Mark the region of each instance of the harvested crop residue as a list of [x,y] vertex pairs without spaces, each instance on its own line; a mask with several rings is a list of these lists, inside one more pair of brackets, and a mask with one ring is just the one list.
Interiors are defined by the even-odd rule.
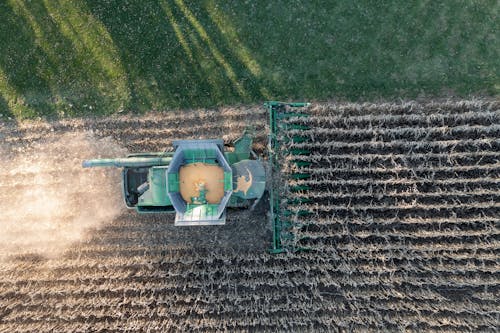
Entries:
[[[344,104],[316,103],[306,110],[308,118],[288,118],[281,121],[309,127],[296,133],[308,141],[293,142],[288,135],[279,138],[282,143],[277,163],[283,175],[291,173],[309,173],[309,179],[283,178],[275,182],[291,223],[282,238],[287,246],[301,247],[301,251],[278,254],[269,254],[273,234],[267,215],[270,200],[266,195],[254,209],[228,209],[226,225],[179,228],[174,226],[174,215],[126,213],[88,234],[88,238],[69,247],[61,257],[37,261],[30,257],[0,263],[0,332],[102,331],[217,332],[283,332],[387,332],[400,331],[497,332],[499,325],[500,260],[500,105],[498,101],[470,100],[422,103]],[[265,109],[241,108],[145,114],[140,116],[121,115],[105,118],[60,120],[53,123],[0,126],[0,152],[4,145],[20,147],[34,141],[44,142],[51,133],[65,138],[70,132],[91,130],[99,137],[112,136],[131,152],[160,151],[171,146],[171,140],[221,138],[232,144],[250,123],[256,126],[255,152],[265,155],[267,137]],[[310,154],[293,157],[287,154],[293,149],[308,149]],[[8,168],[2,171],[0,182],[14,181]],[[5,186],[0,193],[6,198],[10,187]],[[291,191],[294,185],[303,185],[299,191]],[[99,197],[103,188],[98,191],[87,191]],[[305,161],[300,168],[294,161]],[[313,214],[300,215],[306,209]]]

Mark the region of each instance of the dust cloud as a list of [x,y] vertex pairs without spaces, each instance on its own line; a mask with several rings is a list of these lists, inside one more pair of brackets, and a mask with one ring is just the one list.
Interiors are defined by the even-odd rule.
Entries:
[[90,230],[95,230],[119,216],[123,211],[121,199],[120,180],[120,170],[107,168],[85,169],[81,167],[82,160],[87,158],[123,156],[127,152],[110,138],[95,138],[91,134],[79,132],[53,136],[28,145],[18,146],[10,146],[2,144],[0,166],[0,260],[21,255],[37,255],[47,257],[56,257],[74,243],[84,240]]

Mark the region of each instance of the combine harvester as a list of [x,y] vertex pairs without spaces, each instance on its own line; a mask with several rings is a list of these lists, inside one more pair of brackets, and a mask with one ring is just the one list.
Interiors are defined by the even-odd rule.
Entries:
[[298,166],[302,166],[301,162],[293,160],[293,156],[308,154],[307,151],[299,150],[286,151],[281,144],[291,141],[302,142],[307,138],[295,135],[289,136],[288,132],[307,129],[300,125],[295,125],[284,120],[296,117],[306,117],[307,114],[294,112],[295,109],[306,107],[310,103],[295,103],[265,102],[269,113],[268,176],[262,160],[250,158],[256,156],[252,151],[253,137],[246,132],[235,142],[233,151],[225,151],[223,139],[201,140],[181,140],[173,141],[174,152],[142,153],[130,154],[126,158],[85,160],[82,167],[122,167],[122,191],[126,206],[140,213],[175,213],[175,226],[210,225],[225,225],[227,207],[248,208],[260,200],[267,187],[270,203],[270,216],[273,228],[273,241],[271,252],[278,253],[289,249],[284,244],[294,236],[287,231],[291,225],[290,212],[285,206],[294,202],[287,201],[283,194],[288,190],[286,184],[287,178],[302,179],[309,175],[298,173],[282,175],[280,162],[286,159]]

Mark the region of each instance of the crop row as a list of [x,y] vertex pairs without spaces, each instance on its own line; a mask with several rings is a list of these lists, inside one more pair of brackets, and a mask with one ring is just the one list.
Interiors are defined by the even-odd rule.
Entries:
[[[447,126],[422,128],[416,127],[380,128],[356,129],[337,129],[325,127],[316,127],[305,129],[291,129],[281,135],[285,138],[299,137],[306,138],[312,142],[335,142],[339,145],[353,143],[355,147],[361,145],[365,142],[373,141],[374,144],[379,144],[385,143],[388,147],[399,144],[406,141],[410,144],[420,142],[420,145],[431,145],[433,140],[437,142],[433,146],[443,145],[446,141],[467,140],[479,140],[483,138],[497,138],[500,131],[500,126],[496,124],[486,126],[474,125],[466,125],[454,127]],[[397,141],[393,144],[390,142]]]
[[[498,314],[496,301],[466,296],[480,294],[480,290],[488,288],[485,280],[477,289],[469,285],[469,280],[463,277],[460,284],[455,284],[452,279],[440,279],[440,283],[428,277],[426,284],[411,287],[402,275],[399,279],[396,271],[394,279],[382,276],[379,280],[376,275],[338,278],[335,274],[325,274],[325,278],[316,283],[316,287],[298,283],[275,285],[249,281],[253,288],[238,284],[226,283],[220,286],[217,280],[206,286],[182,287],[181,280],[173,281],[170,289],[168,279],[146,280],[139,282],[129,281],[124,284],[111,278],[97,283],[82,281],[80,287],[85,286],[86,292],[71,292],[71,286],[60,285],[60,290],[33,285],[32,288],[45,289],[41,294],[30,290],[26,296],[19,298],[11,294],[9,306],[4,308],[4,323],[36,324],[45,319],[54,322],[100,323],[144,317],[148,311],[150,320],[157,322],[162,318],[211,318],[215,312],[221,318],[244,321],[260,316],[268,319],[278,316],[282,318],[295,317],[297,321],[304,316],[316,319],[319,313],[342,314],[338,319],[347,318],[355,314],[384,311],[388,319],[387,325],[396,325],[398,317],[403,321],[415,317],[425,317],[424,323],[437,326],[434,319],[461,318],[469,327],[486,327],[492,325],[492,319]],[[463,295],[461,300],[449,299],[447,295],[453,295],[454,290]],[[43,303],[46,307],[58,309],[49,315],[39,306]],[[29,315],[29,320],[23,320],[23,315]],[[377,317],[368,316],[368,320],[376,320]],[[293,285],[294,293],[288,293]],[[82,303],[82,299],[89,300]]]
[[74,132],[80,130],[96,130],[112,128],[118,131],[134,128],[140,130],[145,128],[158,129],[158,130],[179,127],[183,125],[190,126],[194,123],[207,122],[211,124],[217,124],[222,122],[239,124],[238,123],[245,120],[257,120],[266,118],[265,111],[261,108],[245,108],[239,109],[231,108],[233,109],[212,110],[201,112],[199,110],[185,111],[181,114],[177,112],[153,113],[139,116],[119,116],[104,118],[83,118],[67,120],[62,120],[54,122],[27,122],[19,124],[16,126],[2,126],[0,129],[2,134],[11,137],[22,137],[29,138],[29,135],[51,132],[59,133]]
[[[385,120],[396,119],[400,118],[405,119],[413,117],[423,117],[430,121],[434,119],[441,119],[447,116],[452,116],[445,120],[449,122],[458,117],[465,116],[470,113],[476,113],[478,114],[497,111],[500,107],[498,100],[462,100],[460,101],[433,101],[422,103],[412,101],[400,103],[324,103],[312,105],[307,111],[316,117],[327,116],[340,118],[340,120],[353,119],[355,123],[359,123],[365,120],[367,121],[380,119]],[[379,126],[386,124],[383,122],[375,124]]]

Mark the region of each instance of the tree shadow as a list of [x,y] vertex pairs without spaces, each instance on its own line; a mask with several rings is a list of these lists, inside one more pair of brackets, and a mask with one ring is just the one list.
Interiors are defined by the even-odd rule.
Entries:
[[14,114],[12,112],[9,107],[7,102],[0,93],[0,120],[2,117],[9,118],[15,118]]
[[102,22],[110,34],[120,53],[121,59],[129,76],[129,88],[132,96],[129,108],[138,110],[215,106],[220,104],[251,102],[262,99],[259,83],[254,76],[235,54],[232,46],[228,45],[204,8],[195,4],[187,5],[181,0],[139,3],[130,3],[124,7],[119,0],[102,3],[87,1],[87,5],[92,14]]
[[33,117],[45,115],[51,116],[55,115],[54,109],[46,100],[50,100],[50,96],[37,96],[38,92],[42,92],[50,91],[50,86],[48,81],[37,71],[32,70],[37,67],[39,62],[49,63],[45,53],[41,48],[36,45],[35,34],[30,23],[26,18],[19,15],[7,4],[3,2],[0,6],[0,42],[3,50],[0,54],[0,73],[5,74],[0,77],[4,98],[8,98],[14,101],[14,107],[15,111],[7,107],[11,115],[18,114],[22,114],[28,117]]
[[[68,3],[62,5],[58,2],[45,3],[37,1],[27,4],[20,2],[9,4],[3,4],[0,13],[0,20],[7,23],[2,25],[1,43],[6,51],[0,55],[0,69],[6,78],[4,84],[7,97],[15,102],[16,106],[13,112],[16,116],[56,118],[63,116],[79,116],[87,114],[109,113],[116,110],[121,101],[116,102],[116,97],[122,97],[115,84],[106,76],[108,69],[99,62],[111,56],[101,54],[106,47],[98,44],[105,42],[104,37],[94,44],[89,35],[81,32],[95,33],[96,28],[86,20],[84,8],[74,7]],[[75,17],[80,17],[78,31],[74,26]],[[13,34],[17,35],[15,39],[7,38]]]

